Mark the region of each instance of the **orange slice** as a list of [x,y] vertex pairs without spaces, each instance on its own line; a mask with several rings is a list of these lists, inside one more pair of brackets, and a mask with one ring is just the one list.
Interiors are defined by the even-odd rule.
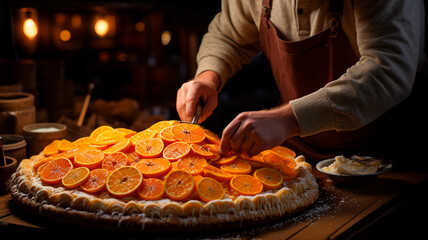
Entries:
[[188,143],[198,143],[204,140],[205,138],[205,133],[203,129],[199,126],[195,124],[192,124],[182,123],[177,125],[176,126],[175,124],[171,130],[174,137],[180,141],[182,141]]
[[163,196],[165,192],[164,183],[162,180],[155,178],[147,178],[149,179],[144,179],[143,182],[142,186],[136,191],[138,195],[141,199],[150,201],[162,199]]
[[66,158],[60,158],[53,160],[46,165],[43,169],[40,174],[41,179],[46,183],[51,184],[56,184],[61,183],[63,177],[72,169],[73,169],[73,166],[70,160]]
[[228,164],[227,164],[220,166],[220,169],[232,174],[247,174],[251,172],[251,166],[248,162],[238,159],[234,161]]
[[88,168],[84,167],[79,167],[69,171],[62,179],[62,183],[65,187],[70,188],[74,188],[79,186],[84,182],[86,181],[89,176],[90,171]]
[[217,136],[219,135],[217,135],[211,131],[207,129],[204,129],[205,135],[206,135],[206,139],[207,139],[214,144],[219,145],[220,145],[221,139]]
[[113,171],[117,169],[126,165],[127,165],[128,161],[127,155],[121,152],[115,152],[117,153],[108,154],[104,159],[101,166],[102,166],[102,168],[107,170],[108,171]]
[[266,165],[265,161],[263,158],[264,154],[266,154],[266,152],[265,151],[258,154],[251,157],[250,157],[245,153],[241,153],[239,156],[250,164],[252,167],[257,168],[265,167]]
[[237,155],[232,155],[230,156],[226,156],[222,157],[213,163],[216,165],[224,165],[229,164],[235,161],[237,157]]
[[58,144],[59,146],[60,140],[54,140],[54,141],[45,147],[44,146],[43,152],[45,157],[49,156],[59,153]]
[[110,154],[116,152],[123,152],[127,151],[130,148],[131,144],[131,140],[128,138],[126,138],[118,142],[112,146],[107,148],[108,149],[103,150],[103,153],[106,154]]
[[123,197],[128,196],[134,193],[140,186],[143,180],[143,177],[139,170],[134,167],[130,166],[124,166],[113,171],[108,177],[106,183],[106,187],[108,192],[114,196],[119,197]]
[[224,190],[222,186],[217,180],[207,177],[201,179],[197,185],[197,193],[200,199],[205,202],[208,202],[213,200],[222,199],[224,195]]
[[178,124],[178,122],[173,120],[169,120],[171,121],[160,121],[154,124],[147,129],[158,133],[159,133],[164,129],[168,127],[170,127],[174,125]]
[[242,195],[255,195],[260,193],[263,189],[263,184],[257,179],[249,175],[237,175],[232,178],[230,182],[230,187],[237,192]]
[[149,130],[146,130],[139,132],[132,136],[131,139],[133,145],[137,145],[139,141],[150,138],[154,138],[156,134],[156,132]]
[[83,151],[78,153],[74,158],[74,162],[76,166],[81,167],[86,167],[90,169],[94,169],[100,166],[103,161],[105,157],[104,153],[98,150],[85,150]]
[[177,165],[177,169],[183,170],[193,175],[197,175],[202,173],[204,169],[204,168],[207,164],[207,161],[201,156],[194,154],[189,154],[178,160]]
[[271,149],[270,150],[274,152],[280,154],[278,155],[289,156],[293,158],[297,157],[296,156],[296,153],[292,150],[286,147],[282,146],[277,146]]
[[92,131],[89,137],[94,141],[96,141],[99,135],[104,132],[106,131],[113,130],[113,128],[109,126],[103,125],[105,126],[101,126]]
[[171,126],[163,129],[159,134],[161,138],[164,142],[164,143],[169,144],[173,142],[177,141],[177,140],[172,133],[171,129],[172,131],[173,126]]
[[79,147],[76,144],[65,139],[63,139],[61,140],[60,141],[58,145],[58,149],[60,152],[64,152],[76,149],[77,148]]
[[93,144],[100,145],[111,145],[116,143],[124,139],[124,134],[121,132],[114,129],[112,130],[110,130],[100,133],[95,142],[93,142]]
[[266,190],[277,188],[281,187],[281,186],[283,182],[283,177],[281,173],[271,168],[260,168],[255,171],[253,175],[256,178],[262,183]]
[[210,151],[210,149],[206,144],[202,145],[196,144],[191,144],[191,149],[197,154],[206,158],[210,158],[214,157],[214,153]]
[[163,156],[164,158],[169,160],[172,161],[178,160],[179,158],[183,157],[189,153],[191,149],[189,144],[188,144],[184,142],[174,142],[164,148],[163,152]]
[[105,188],[107,178],[108,176],[108,171],[104,169],[93,169],[89,174],[89,176],[87,180],[81,185],[80,186],[83,190],[89,193],[94,193],[100,191]]
[[233,175],[227,172],[215,167],[211,165],[207,165],[204,167],[204,171],[203,171],[205,176],[210,177],[222,182],[228,182],[233,176]]
[[163,150],[164,146],[163,142],[160,140],[156,138],[150,138],[142,140],[135,146],[135,150],[140,156],[148,158],[152,157],[156,157],[160,156]]
[[33,164],[33,170],[35,171],[39,171],[39,168],[46,163],[54,159],[52,158],[41,158],[39,159],[35,162]]
[[171,164],[169,160],[162,158],[152,158],[148,159],[143,159],[137,162],[135,166],[142,173],[144,177],[149,178],[158,177],[163,175],[169,171],[171,167]]
[[114,129],[116,130],[122,133],[123,133],[125,138],[129,138],[136,134],[136,131],[130,129],[124,128],[116,128],[118,129]]
[[50,161],[46,161],[48,162],[45,162],[38,167],[37,170],[36,169],[38,175],[40,175],[43,169],[48,163]]
[[295,172],[296,163],[292,157],[288,156],[283,156],[276,153],[272,151],[269,152],[263,155],[263,161],[264,159],[266,165],[278,171],[285,176],[286,179],[293,178],[297,175],[296,170]]
[[167,197],[173,200],[180,201],[187,199],[192,193],[194,188],[194,181],[193,176],[189,173],[181,170],[177,170],[170,173],[166,176],[164,184]]

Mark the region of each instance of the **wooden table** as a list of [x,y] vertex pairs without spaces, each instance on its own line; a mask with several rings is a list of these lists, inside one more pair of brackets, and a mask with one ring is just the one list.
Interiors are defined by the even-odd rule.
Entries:
[[320,198],[312,207],[291,218],[249,229],[244,227],[233,231],[224,232],[219,229],[215,232],[182,234],[181,236],[162,233],[156,234],[138,233],[120,234],[113,232],[102,232],[91,229],[78,229],[62,224],[44,220],[21,209],[14,204],[9,195],[0,196],[0,233],[10,232],[15,235],[46,236],[57,237],[59,233],[62,238],[74,238],[119,239],[142,237],[146,238],[172,237],[176,239],[184,238],[215,239],[320,239],[370,239],[392,237],[396,238],[400,236],[410,240],[412,236],[419,236],[427,227],[428,204],[426,200],[428,195],[428,174],[424,173],[398,172],[390,172],[383,175],[370,185],[351,188],[343,188],[337,187],[323,174],[316,171],[315,174],[320,185]]

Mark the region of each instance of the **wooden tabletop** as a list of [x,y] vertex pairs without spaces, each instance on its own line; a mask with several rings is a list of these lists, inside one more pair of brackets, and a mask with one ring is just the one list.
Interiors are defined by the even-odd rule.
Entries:
[[[420,236],[427,224],[428,205],[426,201],[428,190],[428,174],[424,173],[404,172],[391,172],[381,175],[372,183],[365,186],[346,188],[335,186],[328,177],[316,171],[315,174],[320,185],[320,196],[318,200],[313,206],[294,216],[274,223],[264,224],[251,229],[243,227],[232,231],[223,231],[219,228],[216,232],[200,233],[195,233],[168,235],[167,233],[151,234],[144,233],[144,239],[151,238],[155,239],[164,238],[185,239],[189,238],[204,239],[330,239],[371,239],[402,236],[408,239],[412,236]],[[57,236],[61,234],[62,238],[89,238],[98,237],[95,239],[123,239],[141,237],[141,233],[129,233],[129,234],[105,231],[101,232],[93,229],[77,229],[60,223],[44,220],[37,216],[29,213],[14,204],[9,194],[0,196],[0,233],[10,232],[15,235],[44,236]]]

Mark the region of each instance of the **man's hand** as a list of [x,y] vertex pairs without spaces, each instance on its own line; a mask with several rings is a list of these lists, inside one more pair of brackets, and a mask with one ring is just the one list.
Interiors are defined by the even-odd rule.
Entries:
[[256,155],[262,151],[282,144],[286,140],[291,137],[296,136],[300,133],[299,127],[293,111],[291,105],[287,104],[277,108],[266,110],[250,112],[244,112],[238,115],[223,131],[220,148],[222,153],[234,152],[238,153],[242,152],[246,153],[250,156]]
[[199,123],[207,119],[213,112],[217,106],[218,102],[217,90],[220,84],[220,79],[217,73],[210,71],[205,71],[197,76],[194,80],[189,81],[183,84],[177,93],[176,108],[178,113],[181,120],[190,122],[195,114],[196,110],[196,105],[198,101],[202,101],[204,106],[201,114],[199,119]]

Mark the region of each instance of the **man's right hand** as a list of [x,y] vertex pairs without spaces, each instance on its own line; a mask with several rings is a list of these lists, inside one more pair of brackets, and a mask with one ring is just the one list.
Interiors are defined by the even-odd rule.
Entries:
[[190,122],[195,114],[196,110],[196,105],[198,101],[202,101],[203,107],[198,123],[200,123],[207,119],[213,112],[217,106],[218,102],[218,90],[220,83],[220,78],[218,74],[212,71],[205,71],[200,74],[193,80],[187,82],[183,84],[177,93],[176,106],[177,111],[181,120]]

